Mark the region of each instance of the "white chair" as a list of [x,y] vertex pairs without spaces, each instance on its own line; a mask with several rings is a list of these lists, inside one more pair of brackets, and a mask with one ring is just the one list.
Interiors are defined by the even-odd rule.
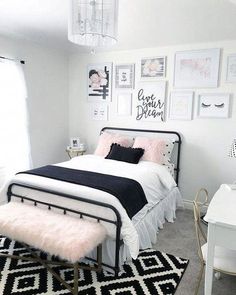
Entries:
[[[207,239],[201,224],[201,211],[202,207],[208,205],[208,191],[202,187],[197,193],[195,199],[193,203],[194,215],[194,220],[197,240],[198,248],[198,254],[200,258],[201,264],[201,268],[196,288],[195,295],[199,294],[198,293],[200,284],[202,277],[203,272],[207,257]],[[236,251],[217,246],[215,247],[214,264],[214,270],[216,271],[215,276],[218,280],[220,277],[220,273],[223,273],[236,276]],[[202,194],[203,192],[205,196],[204,202],[200,202],[199,200]]]

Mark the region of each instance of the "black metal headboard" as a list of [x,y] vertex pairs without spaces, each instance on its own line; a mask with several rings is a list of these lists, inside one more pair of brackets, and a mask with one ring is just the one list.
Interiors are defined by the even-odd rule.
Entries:
[[116,130],[124,132],[135,132],[140,133],[138,132],[149,133],[156,133],[170,135],[172,134],[178,139],[174,141],[177,148],[176,160],[175,169],[174,167],[175,173],[175,180],[178,186],[179,181],[180,163],[180,158],[181,144],[182,142],[181,137],[179,133],[175,131],[169,131],[157,130],[139,129],[122,128],[116,127],[104,127],[103,129],[102,127],[101,133],[106,130]]

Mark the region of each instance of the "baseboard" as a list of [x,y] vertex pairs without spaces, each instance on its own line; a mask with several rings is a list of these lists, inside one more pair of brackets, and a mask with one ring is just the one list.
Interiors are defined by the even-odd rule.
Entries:
[[[184,204],[184,208],[190,210],[194,211],[193,210],[193,201],[185,199],[183,199]],[[203,206],[201,210],[202,213],[206,213],[208,206]]]
[[189,200],[185,199],[183,199],[184,204],[184,208],[189,210],[193,210],[193,202]]

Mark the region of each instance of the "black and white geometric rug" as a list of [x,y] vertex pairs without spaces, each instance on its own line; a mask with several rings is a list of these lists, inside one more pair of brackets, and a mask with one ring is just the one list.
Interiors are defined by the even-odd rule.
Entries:
[[[80,270],[79,291],[79,295],[170,295],[174,294],[188,264],[188,260],[177,257],[151,249],[140,251],[138,259],[131,264],[123,266],[125,271],[122,275],[115,279],[113,276],[106,273],[99,274],[85,270]],[[12,259],[12,260],[0,257],[0,295],[31,295],[36,294],[51,295],[72,294],[62,286],[44,267],[37,263]],[[0,253],[9,253],[19,255],[30,256],[26,249],[22,247],[19,243],[10,240],[4,237],[0,236]],[[71,268],[65,268],[60,266],[56,266],[52,268],[63,277],[69,283],[73,283],[73,272]],[[41,253],[41,257],[45,259],[46,255]]]

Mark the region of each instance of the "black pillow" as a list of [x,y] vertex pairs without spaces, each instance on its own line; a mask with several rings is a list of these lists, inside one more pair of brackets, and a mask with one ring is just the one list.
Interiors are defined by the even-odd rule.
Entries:
[[105,158],[106,159],[110,159],[114,160],[127,162],[130,163],[137,164],[144,153],[144,149],[140,148],[138,148],[124,147],[116,143],[113,143],[108,154]]

